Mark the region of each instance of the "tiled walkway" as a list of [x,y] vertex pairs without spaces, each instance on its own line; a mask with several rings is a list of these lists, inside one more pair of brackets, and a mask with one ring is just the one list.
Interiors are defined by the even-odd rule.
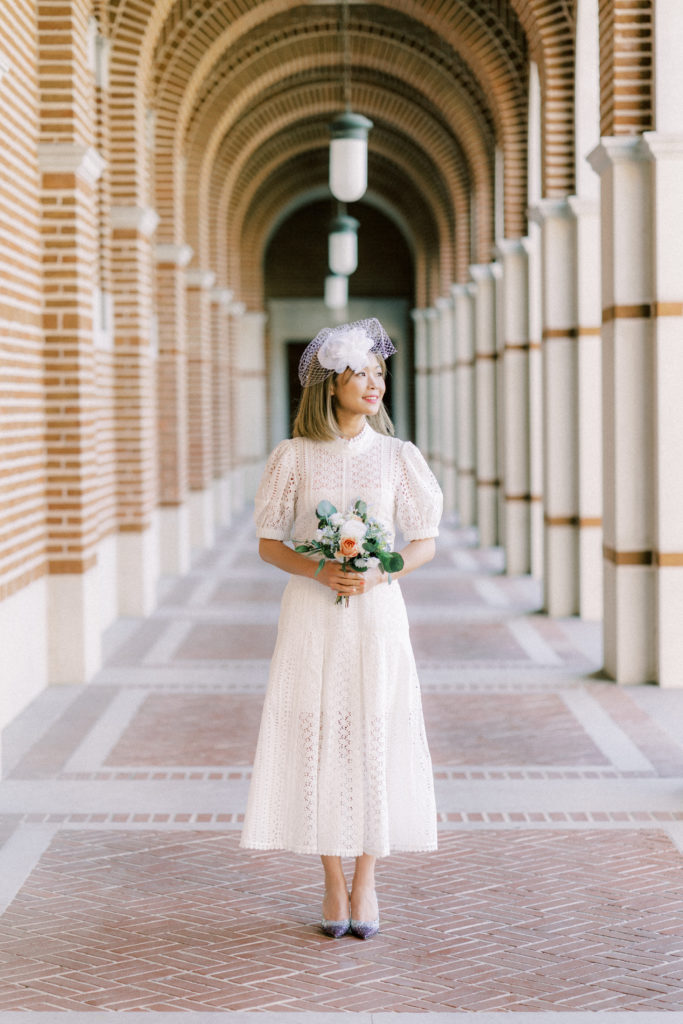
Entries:
[[402,584],[409,608],[437,783],[441,849],[430,855],[397,855],[379,863],[382,934],[370,942],[328,939],[319,933],[320,869],[315,858],[239,851],[239,830],[284,576],[259,561],[246,516],[181,580],[167,583],[159,610],[149,620],[121,622],[110,632],[106,666],[91,687],[50,689],[6,731],[0,809],[0,1022],[60,1019],[75,1011],[74,1024],[112,1019],[112,1011],[125,1011],[125,1024],[155,1019],[267,1021],[385,1023],[395,1019],[485,1024],[503,1021],[593,1023],[601,1010],[611,1024],[683,1021],[683,693],[647,687],[620,689],[599,678],[599,628],[576,621],[550,621],[538,613],[539,593],[534,581],[501,576],[499,553],[474,550],[467,532],[445,528],[435,562]]

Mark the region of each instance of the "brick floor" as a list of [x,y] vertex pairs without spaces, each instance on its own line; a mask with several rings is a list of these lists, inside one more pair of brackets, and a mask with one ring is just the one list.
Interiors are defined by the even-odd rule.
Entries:
[[502,576],[500,552],[478,552],[467,534],[446,525],[434,563],[403,583],[423,689],[423,706],[434,763],[441,847],[432,855],[392,855],[377,868],[383,931],[371,942],[329,940],[319,932],[320,870],[316,858],[239,851],[238,840],[283,577],[258,560],[248,520],[242,520],[180,580],[166,581],[159,609],[147,621],[114,627],[107,639],[108,662],[89,689],[60,688],[43,695],[5,732],[6,772],[0,787],[0,1024],[15,1024],[14,1012],[201,1013],[256,1013],[259,1021],[342,1012],[370,1024],[370,1013],[473,1014],[490,1024],[490,1014],[514,1012],[519,1022],[557,1014],[564,1024],[629,1012],[642,1024],[683,1008],[683,696],[639,687],[620,690],[597,677],[595,625],[548,620],[538,613],[539,593],[535,581]]

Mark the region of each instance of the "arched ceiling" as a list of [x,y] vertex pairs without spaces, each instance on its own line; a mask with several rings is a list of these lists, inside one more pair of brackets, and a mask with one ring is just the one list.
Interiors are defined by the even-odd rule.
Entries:
[[159,240],[193,245],[196,265],[217,271],[220,281],[257,299],[261,258],[271,222],[294,200],[326,186],[330,120],[343,106],[343,78],[346,65],[351,106],[374,121],[369,143],[369,186],[409,227],[417,266],[423,277],[415,290],[431,301],[454,279],[466,279],[469,262],[488,262],[494,242],[494,169],[496,148],[503,153],[505,168],[505,223],[497,228],[508,237],[519,237],[526,229],[526,150],[528,62],[536,59],[546,92],[545,153],[546,195],[571,190],[566,154],[571,148],[571,81],[567,81],[566,62],[573,54],[573,0],[348,0],[345,61],[343,4],[313,0],[190,0],[110,0],[108,11],[112,40],[112,128],[118,152],[127,135],[133,153],[149,108],[155,111],[154,175],[151,181],[139,157],[112,166],[112,184],[119,201],[149,202],[160,215]]

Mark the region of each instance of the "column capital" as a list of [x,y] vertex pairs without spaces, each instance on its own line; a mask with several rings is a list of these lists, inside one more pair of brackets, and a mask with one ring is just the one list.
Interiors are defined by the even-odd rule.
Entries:
[[642,136],[635,136],[610,136],[602,137],[599,144],[587,156],[587,160],[594,171],[600,175],[609,167],[620,163],[627,163],[646,160],[651,158]]
[[187,266],[192,258],[194,251],[190,245],[186,244],[168,244],[165,243],[156,245],[155,252],[155,259],[157,264],[171,264],[181,268]]
[[527,214],[530,220],[535,223],[542,226],[547,221],[553,219],[571,219],[574,215],[569,203],[569,196],[542,199],[527,209]]
[[596,199],[574,195],[567,198],[572,211],[576,217],[583,216],[598,216],[600,213],[600,201]]
[[189,268],[186,272],[186,281],[187,287],[207,290],[212,288],[215,282],[216,274],[212,271],[208,270],[204,270],[200,268]]
[[42,174],[73,174],[84,182],[93,185],[98,181],[106,165],[105,161],[100,155],[95,148],[82,144],[67,142],[56,142],[52,143],[38,143],[38,165]]
[[159,222],[159,216],[153,208],[136,206],[113,206],[110,212],[112,227],[116,229],[127,230],[133,230],[148,239],[154,233]]
[[229,307],[228,311],[230,315],[236,318],[240,318],[245,314],[246,310],[246,304],[240,301],[236,301],[231,303]]
[[645,146],[650,155],[655,159],[679,159],[683,158],[683,133],[667,133],[654,131],[644,133],[642,137]]
[[211,301],[223,308],[228,309],[231,303],[233,296],[233,290],[227,288],[215,287],[211,291]]
[[526,256],[527,252],[524,237],[517,238],[499,239],[496,244],[495,252],[498,257],[503,259],[506,257],[520,255]]
[[472,296],[473,286],[471,282],[466,283],[456,283],[451,285],[451,292],[453,300],[456,302],[463,298]]
[[482,282],[491,281],[493,278],[493,269],[494,264],[490,263],[484,263],[480,264],[471,264],[469,267],[469,271],[474,281],[478,284]]
[[437,317],[437,309],[433,306],[424,308],[424,316],[427,321],[434,321]]
[[416,324],[424,323],[425,315],[424,317],[425,312],[424,308],[415,308],[410,311],[411,317]]
[[436,299],[434,304],[436,308],[437,312],[450,311],[452,308],[452,299],[450,298],[441,296]]

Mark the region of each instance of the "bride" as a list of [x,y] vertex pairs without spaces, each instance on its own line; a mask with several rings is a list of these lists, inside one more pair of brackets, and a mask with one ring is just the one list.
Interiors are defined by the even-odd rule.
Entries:
[[[380,322],[372,318],[321,330],[300,358],[299,374],[303,390],[292,438],[281,442],[270,455],[257,493],[255,514],[261,558],[290,575],[283,596],[241,842],[242,847],[321,855],[324,874],[322,930],[336,939],[349,932],[366,939],[380,930],[375,887],[375,861],[393,851],[428,851],[436,848],[436,819],[431,762],[425,734],[419,686],[402,595],[396,579],[432,560],[442,506],[441,490],[415,445],[396,439],[384,404],[386,359],[396,351]],[[393,538],[396,526],[406,543],[401,552],[405,566],[390,578],[378,568],[343,572],[340,562],[330,559],[318,573],[318,561],[289,547],[310,541],[318,527],[316,508],[325,499],[344,512],[360,497]],[[350,892],[344,872],[343,857],[356,858]],[[336,603],[338,594],[349,598],[348,607]]]

